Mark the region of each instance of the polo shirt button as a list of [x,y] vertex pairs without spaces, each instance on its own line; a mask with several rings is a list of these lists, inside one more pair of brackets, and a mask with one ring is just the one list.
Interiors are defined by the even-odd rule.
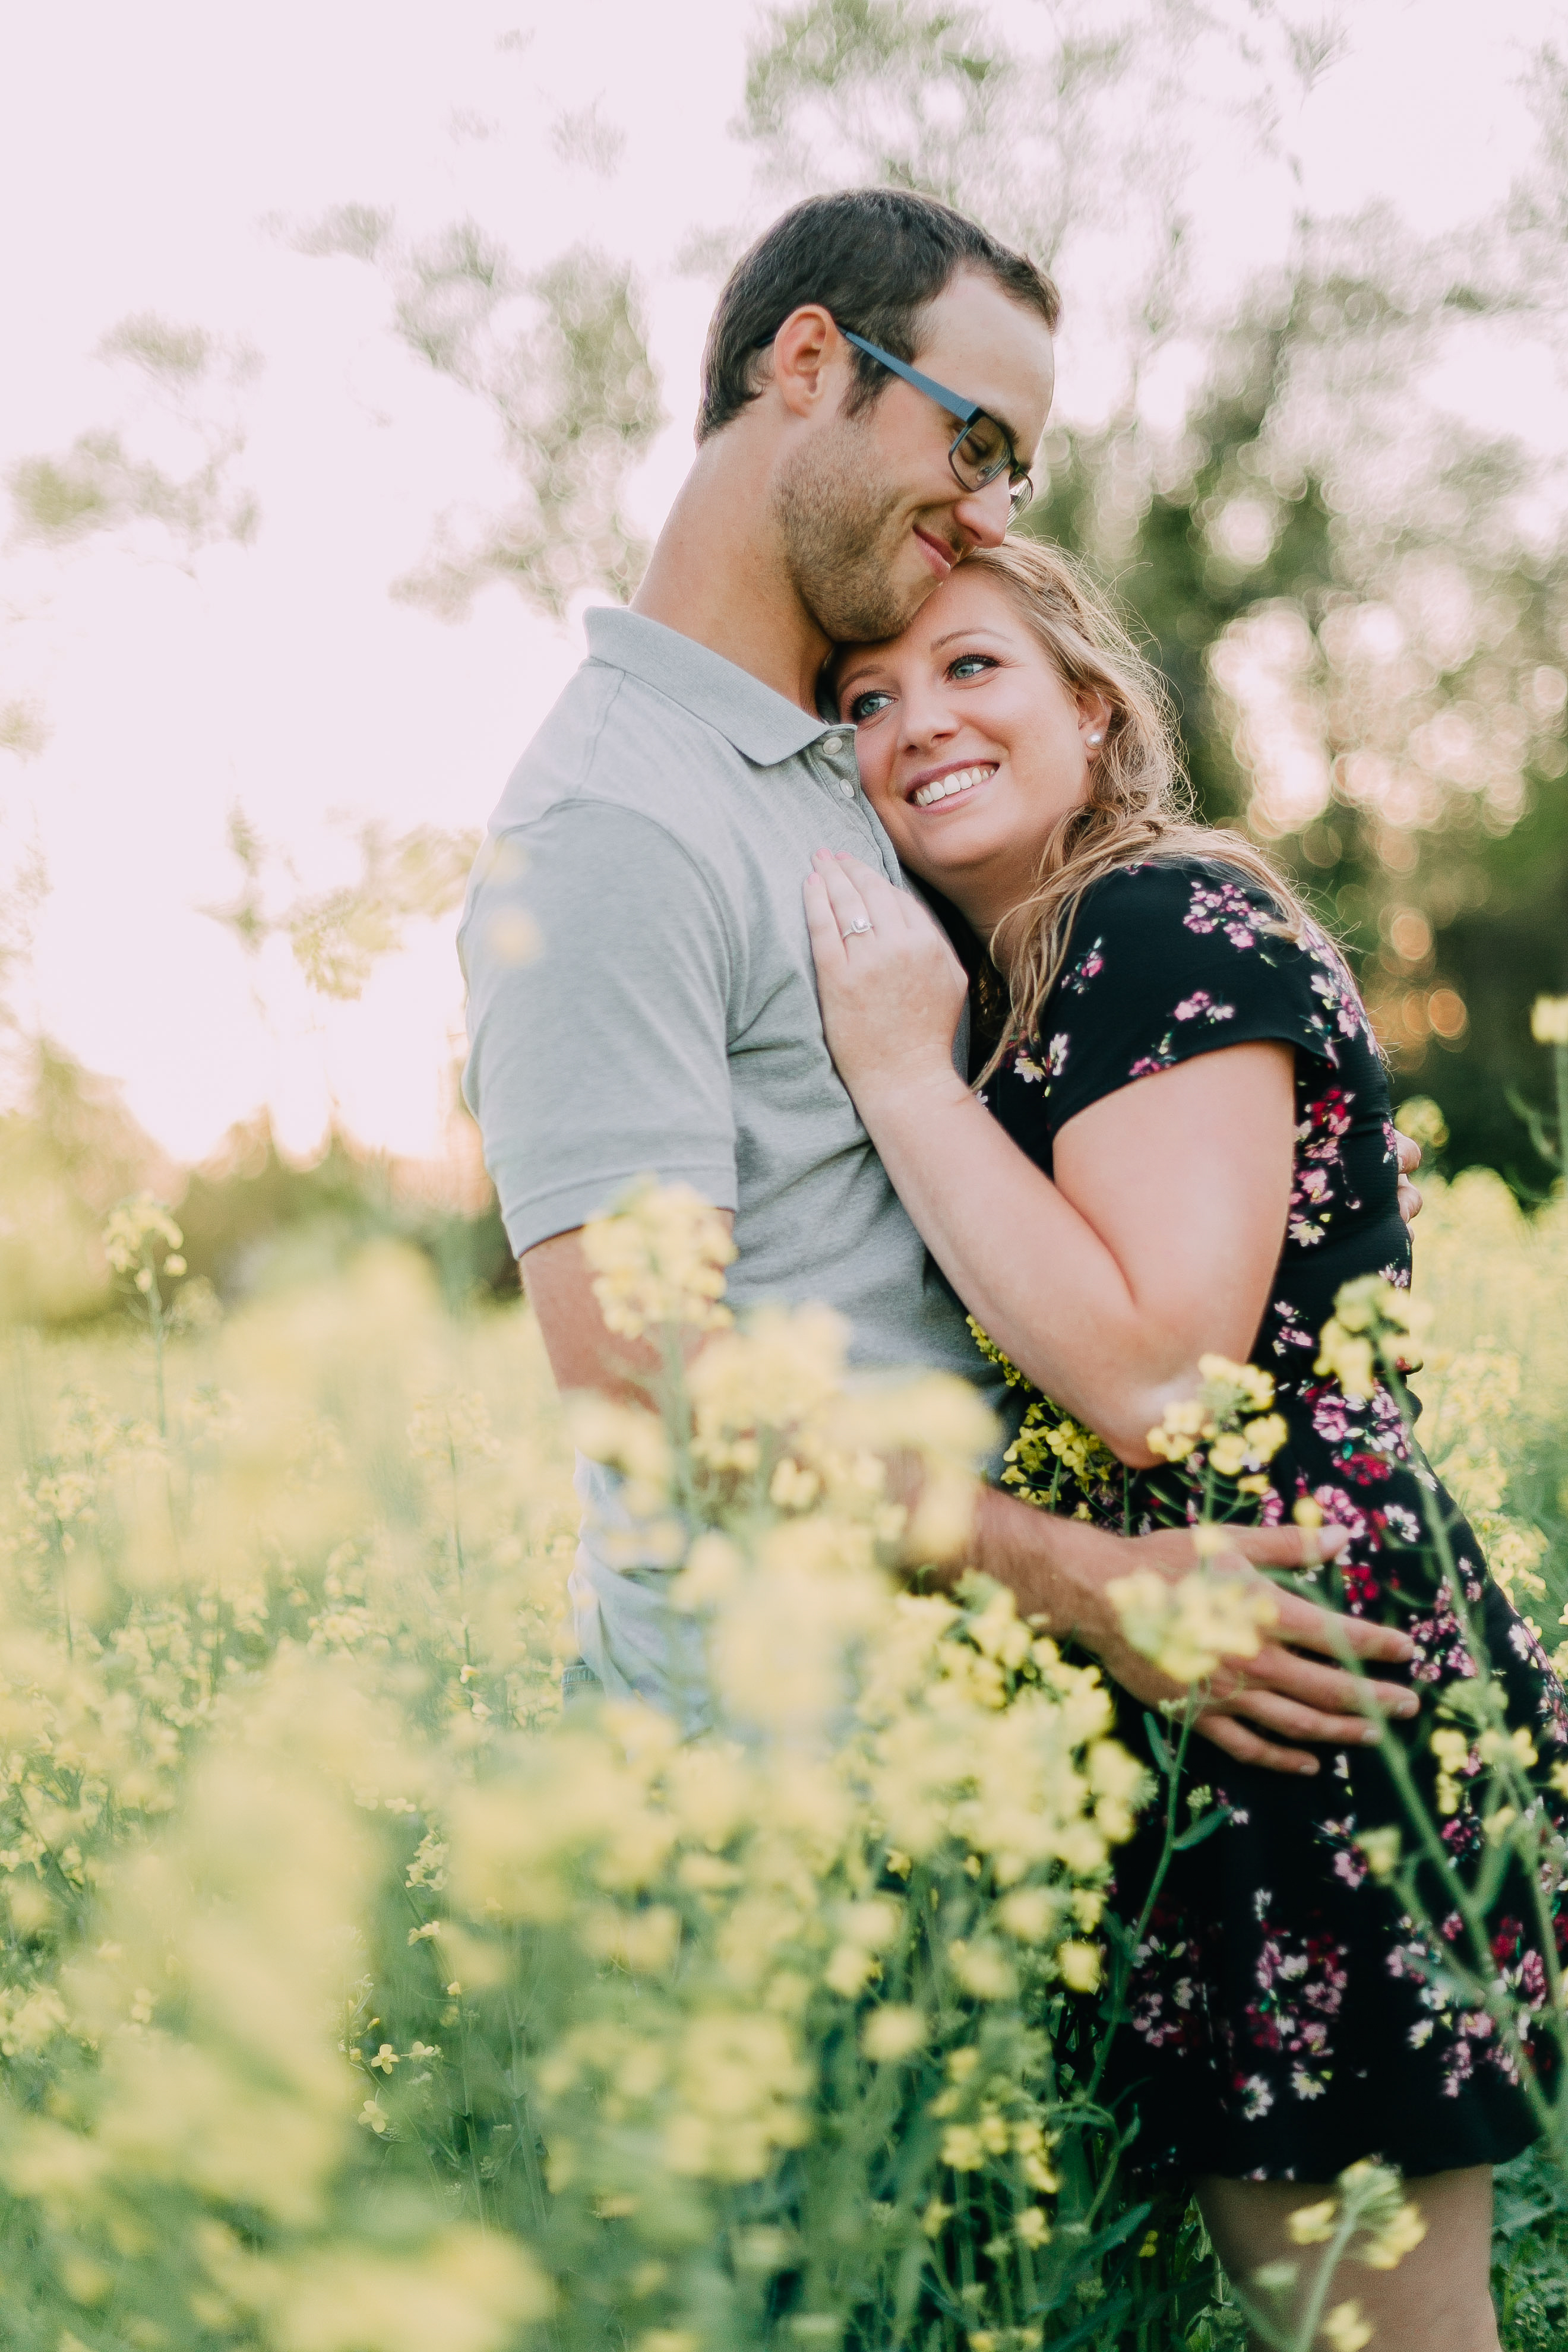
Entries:
[[830,734],[823,739],[821,748],[828,755],[837,755],[843,748],[843,737],[838,734]]
[[847,799],[853,800],[856,795],[856,786],[848,781],[844,781],[840,786],[841,793]]

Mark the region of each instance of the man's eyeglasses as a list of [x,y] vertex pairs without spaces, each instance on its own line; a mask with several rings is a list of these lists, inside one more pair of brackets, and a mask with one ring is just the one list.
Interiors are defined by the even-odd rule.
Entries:
[[962,426],[948,453],[951,469],[963,488],[978,491],[1006,471],[1010,486],[1010,520],[1016,520],[1030,504],[1034,488],[1026,467],[1019,461],[1005,429],[977,404],[968,401],[862,337],[840,328],[846,341],[943,407]]

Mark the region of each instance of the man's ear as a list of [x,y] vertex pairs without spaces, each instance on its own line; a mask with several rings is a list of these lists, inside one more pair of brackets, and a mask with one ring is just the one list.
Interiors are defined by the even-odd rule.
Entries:
[[820,305],[809,304],[798,307],[784,322],[771,344],[773,385],[791,414],[805,419],[826,405],[836,406],[849,363],[848,350],[829,312]]

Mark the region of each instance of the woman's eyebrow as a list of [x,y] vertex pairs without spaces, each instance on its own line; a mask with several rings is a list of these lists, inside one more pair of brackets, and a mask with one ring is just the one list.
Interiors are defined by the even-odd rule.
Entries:
[[989,635],[995,636],[1000,633],[984,625],[955,629],[930,642],[929,650],[932,652],[959,638],[976,638]]

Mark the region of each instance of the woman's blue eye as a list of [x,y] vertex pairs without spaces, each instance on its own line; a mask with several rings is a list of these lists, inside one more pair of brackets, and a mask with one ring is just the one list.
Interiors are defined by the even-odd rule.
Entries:
[[857,725],[872,717],[893,698],[888,693],[879,690],[868,692],[852,699],[848,708],[848,717]]
[[955,677],[974,675],[997,666],[991,657],[979,654],[971,654],[957,657],[950,666],[950,675]]

